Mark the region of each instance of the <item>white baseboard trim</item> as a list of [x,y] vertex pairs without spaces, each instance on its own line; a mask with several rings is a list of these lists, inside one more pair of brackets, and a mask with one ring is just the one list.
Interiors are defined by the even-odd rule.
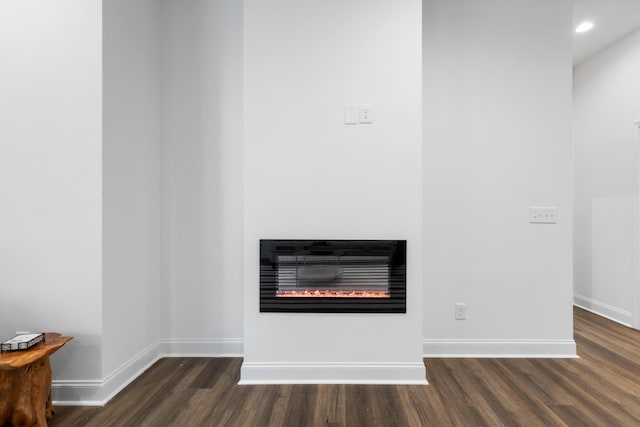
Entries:
[[161,353],[168,357],[242,357],[244,353],[244,339],[227,339],[209,340],[201,339],[197,340],[181,339],[164,339],[160,341]]
[[[243,339],[197,340],[164,339],[159,341],[135,356],[102,380],[54,380],[52,386],[54,404],[60,406],[102,406],[162,357],[243,357]],[[358,363],[308,364],[284,363],[253,363],[242,364],[240,384],[402,384],[423,385],[427,383],[424,363],[388,363],[362,364]],[[576,346],[573,340],[542,341],[520,340],[423,340],[424,357],[517,357],[576,358]]]
[[633,323],[633,315],[632,313],[596,300],[578,294],[574,294],[574,304],[581,308],[608,319],[621,324],[625,326],[632,327]]
[[427,385],[425,366],[423,362],[415,363],[374,363],[370,364],[362,363],[246,363],[242,365],[239,385],[274,384],[392,384]]
[[578,358],[575,340],[466,340],[462,339],[458,340],[453,339],[449,340],[435,340],[424,339],[423,344],[424,358],[551,358]]
[[161,357],[159,343],[155,343],[122,365],[102,380],[77,381],[69,380],[54,380],[52,383],[52,398],[55,405],[62,406],[102,406],[151,366]]
[[52,396],[54,405],[61,406],[102,406],[161,358],[172,357],[241,357],[243,350],[243,339],[224,339],[220,340],[160,340],[129,360],[102,380],[52,380]]
[[52,398],[54,406],[102,406],[107,403],[104,397],[104,381],[98,380],[52,380]]

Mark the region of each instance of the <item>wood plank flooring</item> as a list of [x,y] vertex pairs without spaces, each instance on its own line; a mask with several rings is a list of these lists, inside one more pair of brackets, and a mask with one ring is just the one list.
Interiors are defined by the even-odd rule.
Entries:
[[619,325],[580,309],[574,309],[575,335],[580,359],[425,359],[430,386],[293,385],[237,386],[242,358],[167,358],[159,361],[102,408],[88,407],[60,407],[49,425],[53,427],[96,426],[344,426],[604,426],[640,426],[640,332]]

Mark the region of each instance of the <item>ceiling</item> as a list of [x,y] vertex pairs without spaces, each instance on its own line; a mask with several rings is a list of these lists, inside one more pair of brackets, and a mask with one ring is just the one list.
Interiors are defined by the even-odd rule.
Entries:
[[589,20],[593,22],[595,26],[593,30],[582,34],[573,34],[573,65],[578,65],[596,53],[640,28],[640,0],[574,0],[573,9],[574,13],[573,20],[573,29],[582,21]]

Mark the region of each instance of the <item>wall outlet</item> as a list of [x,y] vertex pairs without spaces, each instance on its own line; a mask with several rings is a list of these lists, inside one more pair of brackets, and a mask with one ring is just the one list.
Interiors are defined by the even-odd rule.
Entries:
[[466,312],[467,304],[465,303],[456,303],[455,306],[455,319],[458,320],[465,320],[466,318]]
[[549,224],[553,224],[557,223],[557,207],[529,207],[529,223]]

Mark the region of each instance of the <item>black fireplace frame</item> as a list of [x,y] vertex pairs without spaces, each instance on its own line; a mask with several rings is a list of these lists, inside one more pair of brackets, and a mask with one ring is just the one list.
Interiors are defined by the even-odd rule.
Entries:
[[[272,240],[260,239],[260,312],[265,313],[406,313],[406,240],[290,240],[280,239]],[[381,255],[388,256],[390,260],[389,281],[389,298],[369,298],[299,297],[285,298],[276,296],[277,286],[277,255],[313,255],[315,254],[336,256]]]

